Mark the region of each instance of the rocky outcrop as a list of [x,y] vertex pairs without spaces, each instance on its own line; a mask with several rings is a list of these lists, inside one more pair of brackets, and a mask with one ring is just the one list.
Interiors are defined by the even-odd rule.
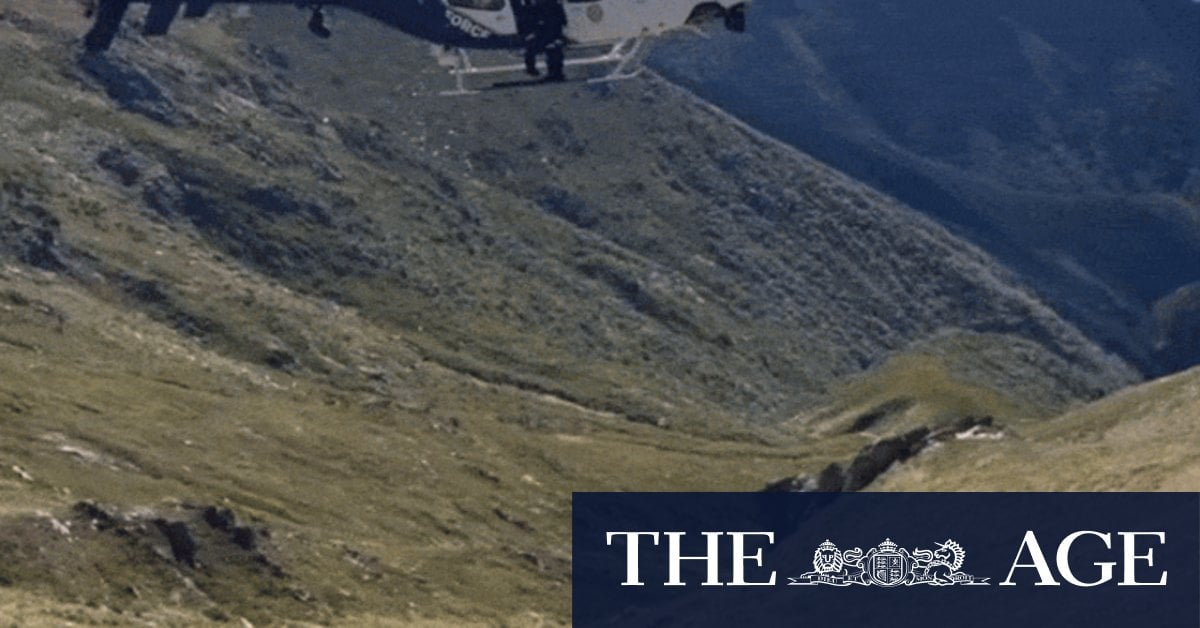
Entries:
[[862,448],[849,463],[831,463],[815,476],[795,476],[770,482],[762,491],[766,492],[852,492],[864,489],[895,465],[900,464],[919,454],[934,443],[954,437],[959,434],[972,434],[980,428],[991,428],[994,422],[991,417],[965,417],[937,430],[922,426],[899,435],[883,438]]
[[0,189],[0,255],[8,254],[25,264],[39,269],[57,272],[67,270],[66,253],[62,244],[60,222],[49,210],[31,198],[31,193],[21,184],[10,182]]
[[[192,569],[223,570],[235,564],[252,565],[275,578],[285,576],[283,569],[272,556],[275,552],[268,542],[271,533],[265,526],[253,526],[243,523],[231,509],[220,506],[185,504],[173,509],[142,509],[124,510],[90,501],[81,501],[74,505],[72,511],[77,523],[109,538],[119,538],[132,547],[150,547],[160,556]],[[71,529],[80,530],[80,525],[72,525]]]

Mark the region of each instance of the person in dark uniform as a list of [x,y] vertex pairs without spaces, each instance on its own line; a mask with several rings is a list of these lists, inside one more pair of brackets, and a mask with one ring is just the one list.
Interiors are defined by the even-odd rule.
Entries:
[[525,43],[525,61],[526,71],[532,76],[540,76],[536,63],[537,55],[545,53],[547,62],[548,72],[545,80],[556,82],[565,80],[564,66],[565,62],[564,49],[566,42],[564,32],[567,22],[565,11],[560,0],[513,0],[514,12],[518,33]]

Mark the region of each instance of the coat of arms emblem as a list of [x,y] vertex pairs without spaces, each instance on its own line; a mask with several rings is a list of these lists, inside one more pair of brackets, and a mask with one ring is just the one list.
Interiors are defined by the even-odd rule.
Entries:
[[958,543],[950,539],[936,544],[935,549],[904,549],[889,538],[864,553],[860,548],[842,551],[829,539],[824,542],[814,551],[813,570],[798,577],[789,578],[792,585],[817,585],[848,586],[855,585],[888,587],[922,585],[946,586],[951,585],[986,585],[988,579],[975,577],[960,570],[965,560],[966,552]]

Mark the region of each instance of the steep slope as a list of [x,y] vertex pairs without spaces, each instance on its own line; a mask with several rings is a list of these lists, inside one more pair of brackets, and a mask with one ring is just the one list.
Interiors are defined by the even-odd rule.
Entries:
[[[340,339],[346,358],[373,365],[334,385],[222,356],[139,312],[111,305],[76,283],[42,271],[8,266],[0,273],[0,590],[0,617],[24,624],[42,612],[46,623],[229,620],[372,621],[438,619],[455,626],[471,621],[537,626],[540,616],[561,623],[569,610],[569,508],[572,489],[627,490],[648,487],[683,490],[744,489],[822,452],[793,443],[718,441],[661,430],[515,387],[489,384],[420,359],[414,346],[381,327],[203,255],[189,258],[191,268],[255,299],[279,317],[319,321]],[[168,236],[160,244],[186,250],[186,238]],[[845,455],[851,444],[827,449]]]
[[[256,10],[254,21],[230,10],[150,43],[127,31],[108,57],[79,57],[75,42],[86,26],[69,0],[3,0],[0,9],[0,315],[0,618],[48,623],[251,621],[541,625],[568,621],[570,493],[574,490],[754,490],[767,480],[850,457],[877,434],[833,430],[814,409],[849,408],[898,395],[914,398],[902,421],[879,428],[940,424],[985,411],[1006,422],[1052,413],[1132,382],[1136,375],[1044,306],[989,257],[885,196],[738,125],[670,84],[653,79],[603,89],[577,86],[449,100],[434,96],[443,79],[418,44],[342,13],[330,19],[342,39],[310,41],[290,9]],[[889,374],[919,360],[946,378],[925,391]],[[854,375],[881,380],[873,390],[845,381]]]
[[[870,366],[888,353],[945,328],[1024,335],[1065,360],[1065,370],[1052,372],[1076,398],[1090,397],[1128,381],[1131,374],[1037,302],[990,259],[909,211],[805,157],[748,133],[665,84],[642,83],[628,89],[568,89],[493,94],[465,101],[434,96],[445,79],[420,44],[345,13],[333,24],[355,35],[351,46],[306,37],[291,10],[276,7],[230,24],[250,40],[252,54],[231,59],[225,76],[167,69],[155,63],[133,66],[162,91],[189,139],[164,149],[158,142],[112,141],[111,145],[165,175],[128,186],[131,203],[160,205],[159,214],[284,284],[361,309],[368,318],[425,334],[427,351],[487,379],[503,379],[654,423],[701,423],[717,412],[769,424],[818,401],[830,381]],[[185,42],[224,37],[207,22],[160,47],[129,42],[115,52],[122,68],[145,53],[166,63]],[[218,109],[190,93],[242,98]],[[237,40],[216,40],[218,49],[238,48]],[[280,336],[306,368],[301,349]],[[227,131],[231,112],[242,127]],[[141,98],[128,106],[153,108]]]
[[859,0],[792,0],[756,5],[749,38],[669,46],[655,63],[669,75],[746,120],[947,224],[1022,273],[1056,308],[1100,342],[1137,363],[1146,373],[1162,373],[1200,362],[1200,346],[1167,327],[1154,336],[1154,304],[1200,277],[1200,83],[1200,5],[1186,0],[1151,0],[1111,3],[972,0],[950,4],[928,0],[888,4]]
[[1195,369],[1131,389],[1047,421],[1012,424],[1001,439],[969,438],[949,441],[884,477],[873,489],[898,491],[915,490],[1158,491],[1194,491],[1200,483],[1200,451],[1195,447],[1200,438],[1195,418],[1200,411],[1200,372]]

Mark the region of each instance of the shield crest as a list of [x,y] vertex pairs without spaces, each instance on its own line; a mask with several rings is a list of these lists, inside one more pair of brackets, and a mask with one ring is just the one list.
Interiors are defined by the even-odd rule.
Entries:
[[870,568],[868,570],[872,582],[881,586],[892,586],[901,585],[908,573],[908,562],[900,552],[892,551],[883,551],[871,556]]

